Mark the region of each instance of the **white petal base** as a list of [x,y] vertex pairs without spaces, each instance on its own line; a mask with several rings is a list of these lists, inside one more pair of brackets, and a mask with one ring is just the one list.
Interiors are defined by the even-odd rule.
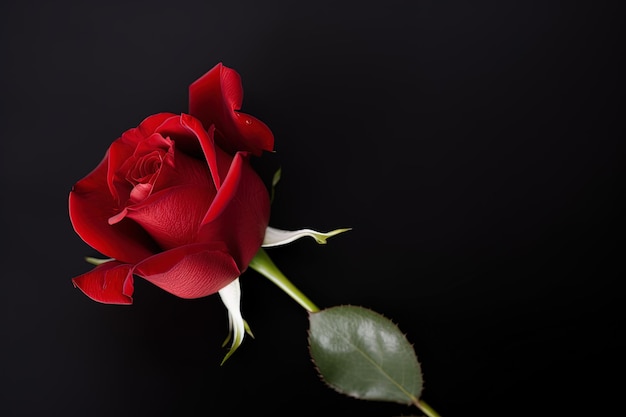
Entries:
[[225,341],[224,345],[232,338],[231,346],[228,352],[222,361],[221,365],[229,358],[242,343],[246,332],[247,332],[252,336],[248,326],[242,316],[240,306],[241,293],[239,277],[230,284],[219,291],[219,294],[224,304],[228,311],[229,327],[229,335]]

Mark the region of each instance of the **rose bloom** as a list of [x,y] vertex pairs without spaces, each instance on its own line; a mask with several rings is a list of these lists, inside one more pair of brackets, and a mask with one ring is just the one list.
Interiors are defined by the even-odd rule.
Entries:
[[85,242],[111,260],[98,265],[91,271],[74,278],[72,282],[93,300],[113,304],[132,304],[133,276],[136,275],[181,298],[199,298],[218,292],[241,275],[262,244],[270,213],[270,200],[268,190],[250,164],[250,158],[273,149],[274,139],[270,129],[261,121],[239,111],[243,99],[240,77],[234,70],[218,64],[189,87],[189,114],[160,113],[148,117],[135,128],[128,130],[114,141],[97,167],[85,177],[76,183],[69,195],[69,216],[75,231]]

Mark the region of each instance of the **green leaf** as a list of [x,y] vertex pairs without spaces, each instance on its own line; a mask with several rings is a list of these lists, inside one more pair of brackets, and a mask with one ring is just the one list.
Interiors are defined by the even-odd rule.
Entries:
[[405,336],[393,322],[378,313],[362,307],[352,306],[336,306],[310,314],[309,342],[311,355],[321,378],[336,391],[358,399],[386,401],[407,404],[417,403],[423,384],[421,368],[412,345],[408,341]]

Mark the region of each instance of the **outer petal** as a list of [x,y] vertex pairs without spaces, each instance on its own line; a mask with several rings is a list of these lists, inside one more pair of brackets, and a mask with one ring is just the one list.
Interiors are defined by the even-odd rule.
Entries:
[[199,244],[180,247],[161,253],[147,259],[136,266],[135,273],[164,290],[182,298],[198,298],[214,294],[239,277],[240,272],[235,262],[227,252],[225,246],[215,243],[210,244]]
[[99,302],[109,304],[132,304],[132,295],[134,290],[133,281],[133,265],[125,264],[115,261],[109,261],[98,266],[91,271],[81,275],[72,280],[75,286],[92,299]]
[[223,185],[218,191],[213,201],[202,222],[203,225],[208,223],[216,219],[229,204],[231,200],[235,195],[242,175],[243,163],[244,156],[240,153],[237,153],[233,159],[228,172],[225,177]]
[[261,246],[270,215],[270,206],[269,193],[262,181],[250,165],[247,156],[243,153],[238,153],[231,162],[230,168],[214,201],[212,206],[204,220],[199,235],[199,242],[221,241],[225,242],[230,253],[236,261],[242,273]]
[[272,151],[274,144],[274,137],[269,127],[255,117],[239,112],[243,99],[243,90],[239,73],[219,63],[213,68],[193,83],[189,89],[189,111],[191,115],[199,119],[207,129],[213,123],[216,127],[216,140],[219,146],[231,153],[239,151],[248,151],[258,156],[263,150]]
[[75,231],[85,242],[105,256],[129,263],[135,263],[154,254],[158,249],[152,238],[137,224],[129,220],[122,221],[112,226],[108,223],[108,219],[116,214],[116,203],[108,191],[106,175],[108,159],[105,157],[98,167],[75,185],[69,195],[69,216]]

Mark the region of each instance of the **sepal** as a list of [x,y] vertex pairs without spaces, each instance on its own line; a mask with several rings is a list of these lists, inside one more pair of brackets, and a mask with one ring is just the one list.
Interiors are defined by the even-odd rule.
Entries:
[[97,266],[110,261],[114,261],[116,259],[112,258],[106,258],[104,259],[86,256],[84,259],[85,259],[85,261],[93,265]]
[[292,231],[283,230],[271,227],[267,227],[262,247],[273,247],[287,244],[306,236],[312,237],[319,244],[326,244],[328,238],[350,230],[352,228],[344,228],[338,229],[328,232],[321,232],[310,229],[303,229]]
[[224,347],[232,338],[232,342],[229,350],[223,359],[221,363],[223,365],[227,359],[231,356],[242,343],[246,332],[252,337],[254,337],[247,323],[243,318],[240,307],[241,292],[239,278],[238,278],[218,292],[224,304],[228,311],[229,330],[229,334],[223,344]]

